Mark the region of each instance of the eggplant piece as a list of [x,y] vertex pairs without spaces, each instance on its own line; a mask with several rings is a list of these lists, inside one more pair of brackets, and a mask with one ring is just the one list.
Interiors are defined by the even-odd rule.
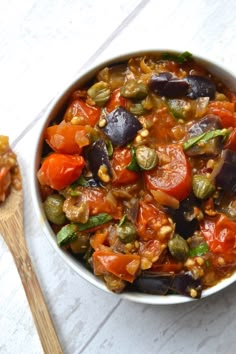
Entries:
[[106,145],[103,139],[99,139],[93,143],[89,151],[88,152],[88,158],[89,166],[95,180],[95,181],[99,181],[98,172],[101,166],[104,165],[107,167],[107,171],[109,176],[111,177],[112,175],[110,162]]
[[104,128],[100,128],[104,133],[111,141],[113,145],[118,146],[126,145],[133,140],[139,130],[143,127],[139,120],[135,118],[135,116],[122,107],[118,107],[106,116],[106,121],[107,123]]
[[[193,137],[198,136],[209,131],[219,130],[223,128],[219,118],[218,116],[211,114],[209,114],[204,117],[196,123],[192,125],[188,131],[188,137],[191,138]],[[211,139],[206,143],[202,146],[197,144],[193,145],[192,147],[185,151],[186,155],[190,156],[207,155],[215,156],[219,154],[223,147],[223,138],[222,136],[218,136],[212,139]]]
[[189,85],[185,80],[179,79],[175,77],[169,72],[163,72],[158,75],[156,74],[152,75],[152,76],[148,84],[150,90],[155,93],[161,96],[164,96],[170,98],[176,98],[184,96],[188,92],[189,86]]
[[202,288],[201,280],[199,279],[194,279],[190,272],[184,272],[186,273],[181,273],[176,275],[173,280],[172,285],[172,290],[176,291],[179,294],[196,298],[201,298]]
[[157,295],[166,295],[168,291],[171,287],[171,285],[173,281],[173,275],[168,274],[164,275],[159,273],[149,272],[143,272],[142,275],[135,279],[134,283],[133,284],[136,289],[142,292]]
[[209,114],[204,117],[196,123],[191,126],[189,130],[190,137],[191,136],[196,136],[201,134],[207,131],[212,130],[222,129],[222,125],[220,120],[218,116],[211,114]]
[[191,195],[191,196],[183,200],[180,204],[178,209],[169,209],[171,208],[166,209],[166,211],[172,218],[176,226],[175,230],[177,234],[181,235],[184,239],[186,239],[193,235],[195,231],[200,229],[199,221],[197,220],[195,215],[194,212],[194,208],[195,206],[199,207],[199,202],[195,197]]
[[219,163],[216,165],[212,172],[211,178],[216,180],[215,181],[216,185],[222,188],[223,190],[233,194],[236,194],[236,153],[230,150],[227,149],[222,151]]
[[206,77],[197,75],[190,75],[185,78],[186,81],[189,85],[189,89],[187,95],[189,97],[192,99],[196,99],[200,97],[209,97],[212,101],[215,97],[216,88],[214,82],[210,79]]
[[148,272],[143,272],[141,276],[136,279],[133,284],[135,288],[141,292],[157,295],[166,295],[170,290],[178,294],[195,298],[200,298],[202,291],[202,285],[200,279],[194,279],[190,272],[185,272],[177,274],[162,273],[158,273],[147,271]]

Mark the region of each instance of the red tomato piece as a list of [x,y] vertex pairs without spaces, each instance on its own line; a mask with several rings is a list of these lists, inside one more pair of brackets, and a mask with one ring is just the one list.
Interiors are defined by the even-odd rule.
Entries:
[[95,251],[93,254],[93,262],[94,272],[96,275],[100,275],[108,273],[111,273],[120,278],[127,281],[132,283],[139,268],[140,264],[140,256],[137,255],[116,253],[111,251]]
[[108,234],[108,230],[102,231],[98,230],[91,238],[90,236],[90,244],[92,248],[96,251],[101,250],[99,249],[103,246],[107,239]]
[[168,225],[169,223],[167,215],[162,211],[157,208],[157,207],[150,203],[146,203],[145,201],[140,201],[140,203],[137,220],[137,230],[139,235],[142,240],[146,241],[150,240],[154,240],[158,238],[158,233],[160,229],[163,225]]
[[160,160],[160,164],[155,168],[150,171],[145,172],[144,174],[147,187],[150,190],[154,189],[154,190],[158,189],[172,196],[180,201],[186,198],[190,194],[192,184],[191,179],[191,169],[188,161],[185,155],[181,146],[182,145],[172,144],[170,145],[157,146],[157,150]]
[[132,171],[128,170],[127,167],[130,163],[132,159],[132,154],[130,149],[121,147],[122,148],[116,148],[114,151],[113,158],[111,162],[111,164],[115,174],[115,177],[113,183],[117,185],[120,184],[125,184],[132,183],[137,181],[139,177],[139,173]]
[[201,226],[201,231],[206,240],[207,243],[213,253],[219,253],[223,254],[230,253],[233,251],[236,251],[236,223],[231,220],[221,213],[217,218],[207,218],[202,221]]
[[231,112],[232,113],[234,113],[234,103],[227,101],[213,101],[215,102],[210,102],[208,106],[210,108],[219,108],[227,110]]
[[170,144],[175,138],[172,129],[175,125],[176,127],[176,122],[174,118],[169,112],[167,109],[167,107],[163,107],[163,108],[157,111],[156,113],[146,116],[147,121],[150,121],[152,126],[150,129],[150,137],[153,137],[154,141],[158,141],[159,144]]
[[236,125],[236,119],[234,115],[234,103],[226,101],[217,101],[209,104],[208,108],[208,112],[216,115],[220,118],[222,126],[225,128],[231,127],[235,127]]
[[224,147],[225,149],[229,149],[235,152],[236,152],[236,127],[230,134],[228,139]]
[[153,270],[157,272],[170,273],[179,273],[184,267],[184,266],[183,262],[179,262],[174,259],[173,258],[172,256],[168,255],[166,255],[163,263],[158,263],[153,264],[152,269]]
[[115,206],[107,197],[107,192],[105,189],[99,188],[83,188],[82,191],[82,200],[88,205],[90,213],[90,215],[95,215],[101,213],[107,213],[111,215],[116,219],[120,219],[122,216],[122,207],[116,204]]
[[110,112],[114,110],[116,108],[121,106],[122,107],[126,108],[127,100],[123,97],[120,94],[120,87],[112,92],[111,97],[106,106],[107,111]]
[[[44,137],[49,146],[56,152],[67,154],[80,154],[83,146],[88,145],[90,140],[86,136],[86,131],[84,126],[74,125],[63,123],[65,124],[55,125],[51,126],[46,129]],[[86,143],[87,140],[87,145]]]
[[80,125],[89,125],[93,127],[94,127],[98,120],[101,112],[100,108],[91,106],[87,104],[83,101],[79,99],[75,99],[77,100],[72,101],[68,108],[67,109],[64,116],[64,120],[67,122],[71,121],[73,117],[79,117],[80,119]]
[[60,190],[64,188],[76,180],[81,174],[83,168],[85,164],[83,157],[78,155],[72,155],[74,156],[69,155],[56,153],[53,153],[48,156],[44,160],[40,169],[37,174],[38,179],[41,185],[47,185],[56,190]]

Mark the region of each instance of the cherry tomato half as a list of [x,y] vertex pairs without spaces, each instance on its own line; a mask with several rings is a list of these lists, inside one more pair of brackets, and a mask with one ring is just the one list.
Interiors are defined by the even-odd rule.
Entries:
[[236,125],[236,119],[234,115],[234,103],[226,101],[217,101],[209,104],[208,108],[208,112],[216,115],[220,118],[222,126],[225,128],[231,127],[235,127]]
[[122,254],[109,251],[95,251],[93,254],[93,262],[94,274],[99,275],[105,274],[108,272],[113,274],[122,279],[132,283],[134,281],[136,273],[139,268],[140,262],[140,256],[136,255],[128,254]]
[[236,223],[231,220],[223,214],[219,214],[216,218],[206,218],[202,221],[201,226],[201,231],[207,242],[210,248],[213,253],[219,253],[224,254],[231,253],[233,250],[236,251]]
[[88,188],[84,187],[86,188],[81,189],[82,193],[82,201],[84,201],[88,206],[90,211],[90,215],[95,215],[101,213],[107,213],[111,215],[116,219],[120,219],[122,216],[122,207],[116,204],[115,206],[107,197],[107,192],[105,189],[99,188]]
[[89,125],[93,127],[94,127],[98,120],[101,112],[100,108],[94,107],[87,104],[83,101],[79,99],[75,99],[77,100],[72,101],[68,108],[67,108],[66,112],[64,116],[64,120],[67,122],[71,121],[73,117],[79,117],[80,119],[80,125]]
[[113,158],[111,162],[113,170],[114,170],[115,176],[113,183],[116,184],[125,184],[132,183],[138,180],[139,176],[139,173],[132,171],[128,170],[127,167],[130,163],[132,159],[132,154],[130,149],[121,147],[122,148],[117,148],[115,149],[113,154]]
[[230,134],[224,147],[225,149],[229,149],[235,152],[236,152],[236,127]]
[[41,185],[47,185],[56,190],[60,190],[64,188],[76,180],[80,175],[85,164],[83,157],[78,155],[72,155],[74,156],[69,155],[56,153],[53,153],[48,156],[44,160],[40,169],[37,174],[38,179]]
[[165,145],[157,147],[158,156],[160,157],[160,164],[155,168],[151,170],[144,173],[147,187],[150,190],[154,189],[154,190],[158,189],[174,197],[180,201],[186,198],[189,194],[191,190],[191,169],[188,161],[185,155],[181,146],[176,144],[169,145]]
[[54,125],[47,128],[45,132],[45,139],[49,146],[56,152],[67,154],[80,154],[82,147],[89,144],[89,140],[86,136],[86,131],[84,126],[77,125],[73,125],[64,123],[59,125]]
[[162,211],[159,209],[154,205],[150,203],[146,203],[145,201],[140,201],[140,203],[137,220],[137,230],[139,235],[141,239],[145,241],[158,239],[158,232],[160,229],[162,225],[168,225],[169,223],[167,215]]

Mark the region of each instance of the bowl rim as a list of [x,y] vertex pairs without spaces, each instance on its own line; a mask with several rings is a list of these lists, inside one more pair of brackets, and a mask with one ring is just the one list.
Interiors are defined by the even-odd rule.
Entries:
[[[66,264],[85,280],[100,289],[108,293],[123,299],[138,303],[156,305],[169,305],[187,303],[198,300],[192,298],[180,295],[157,295],[135,292],[127,292],[125,291],[120,294],[116,294],[109,290],[101,279],[85,268],[82,264],[66,251],[58,247],[54,233],[47,220],[42,206],[36,174],[39,164],[43,142],[43,132],[49,124],[56,112],[58,114],[58,107],[62,108],[63,104],[65,104],[71,92],[81,86],[99,70],[107,65],[124,61],[131,57],[143,55],[156,55],[164,53],[177,54],[183,53],[182,51],[173,49],[159,48],[161,49],[151,49],[128,51],[121,55],[115,55],[99,61],[78,73],[74,79],[69,81],[65,88],[60,91],[52,101],[44,113],[40,121],[40,126],[38,136],[34,145],[30,171],[31,193],[33,203],[36,214],[40,222],[40,224],[47,239],[55,251],[64,260]],[[227,68],[223,64],[208,58],[207,56],[202,57],[192,52],[194,60],[207,68],[224,82],[232,87],[236,90],[236,75]],[[222,280],[212,287],[203,290],[201,300],[224,289],[236,281],[236,271],[230,277]],[[225,76],[222,79],[221,75]]]

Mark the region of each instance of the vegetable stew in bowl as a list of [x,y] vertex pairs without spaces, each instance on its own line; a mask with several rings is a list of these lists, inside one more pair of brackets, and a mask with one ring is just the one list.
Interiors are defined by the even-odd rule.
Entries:
[[16,155],[12,150],[10,146],[8,136],[0,135],[0,203],[4,202],[10,193],[12,187],[17,190],[20,190],[22,186],[21,178]]
[[235,110],[236,94],[188,52],[177,54],[162,52],[131,56],[126,60],[108,64],[101,68],[83,84],[78,81],[77,86],[69,93],[65,104],[53,117],[43,133],[43,152],[37,174],[44,211],[54,233],[59,247],[71,254],[97,277],[104,281],[108,289],[114,292],[146,293],[154,295],[177,294],[192,298],[200,298],[203,291],[230,277],[236,269],[236,115]]

